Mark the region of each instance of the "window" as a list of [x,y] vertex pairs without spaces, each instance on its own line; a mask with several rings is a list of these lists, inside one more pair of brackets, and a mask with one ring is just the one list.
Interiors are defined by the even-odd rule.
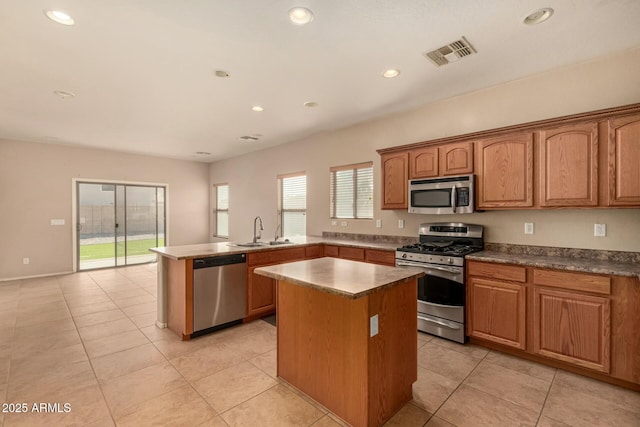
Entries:
[[372,162],[363,163],[334,167],[330,168],[331,176],[331,218],[373,219],[373,171]]
[[214,215],[214,220],[213,235],[217,237],[228,237],[229,235],[228,219],[229,197],[229,188],[228,184],[219,184],[213,186],[215,200]]
[[278,218],[281,229],[280,235],[284,237],[289,237],[301,235],[306,235],[306,175],[302,173],[278,176]]

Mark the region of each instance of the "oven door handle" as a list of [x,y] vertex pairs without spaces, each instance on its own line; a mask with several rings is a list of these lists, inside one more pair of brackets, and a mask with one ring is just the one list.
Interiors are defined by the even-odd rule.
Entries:
[[461,306],[449,305],[432,303],[427,301],[421,300],[418,301],[422,304],[429,305],[435,307],[445,308],[450,309],[459,309],[464,306]]
[[436,320],[434,319],[421,316],[418,316],[418,319],[421,320],[439,325],[439,326],[443,326],[454,330],[459,330],[461,326],[453,322],[451,322],[444,320]]
[[462,269],[451,268],[447,267],[437,266],[430,264],[426,264],[417,262],[396,260],[396,266],[417,267],[425,269],[437,270],[455,274],[462,274]]
[[457,191],[455,186],[452,187],[451,196],[451,200],[452,212],[455,213],[456,213],[457,206],[456,208],[457,195]]

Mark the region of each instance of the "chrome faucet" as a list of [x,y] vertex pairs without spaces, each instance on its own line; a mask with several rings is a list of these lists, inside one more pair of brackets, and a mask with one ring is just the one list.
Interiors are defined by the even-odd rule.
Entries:
[[274,242],[277,241],[279,237],[278,232],[281,228],[281,226],[282,225],[278,224],[275,231]]
[[[261,233],[264,229],[262,220],[260,216],[257,216],[254,220],[254,228],[253,239],[253,243],[256,243],[261,237]],[[257,223],[259,219],[259,230],[257,230]]]

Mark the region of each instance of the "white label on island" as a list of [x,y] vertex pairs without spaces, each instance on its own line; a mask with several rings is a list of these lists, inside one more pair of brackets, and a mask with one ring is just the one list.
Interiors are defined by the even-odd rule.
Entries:
[[378,316],[377,314],[371,317],[370,318],[370,337],[372,337],[378,334]]

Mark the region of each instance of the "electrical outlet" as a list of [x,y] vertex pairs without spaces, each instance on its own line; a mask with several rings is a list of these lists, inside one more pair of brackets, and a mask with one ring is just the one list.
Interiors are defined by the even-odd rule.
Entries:
[[401,220],[398,220],[398,227],[399,229],[403,229],[405,225],[405,221],[403,219],[399,219]]
[[606,224],[594,224],[594,236],[597,237],[606,237]]
[[65,225],[65,220],[63,219],[51,219],[50,221],[50,225],[55,226],[60,226]]
[[28,257],[24,257],[26,258],[23,258],[23,265],[28,265],[30,263],[30,259]]
[[380,219],[376,219],[376,228],[381,228],[381,221]]
[[349,226],[348,225],[348,222],[346,221],[341,221],[340,226],[345,227]]
[[379,330],[378,320],[378,316],[377,314],[371,317],[370,318],[370,337],[372,337],[378,334]]
[[332,226],[336,226],[338,225],[338,221],[336,220],[332,220],[331,223]]
[[534,223],[525,223],[524,226],[524,234],[530,235],[534,234]]

